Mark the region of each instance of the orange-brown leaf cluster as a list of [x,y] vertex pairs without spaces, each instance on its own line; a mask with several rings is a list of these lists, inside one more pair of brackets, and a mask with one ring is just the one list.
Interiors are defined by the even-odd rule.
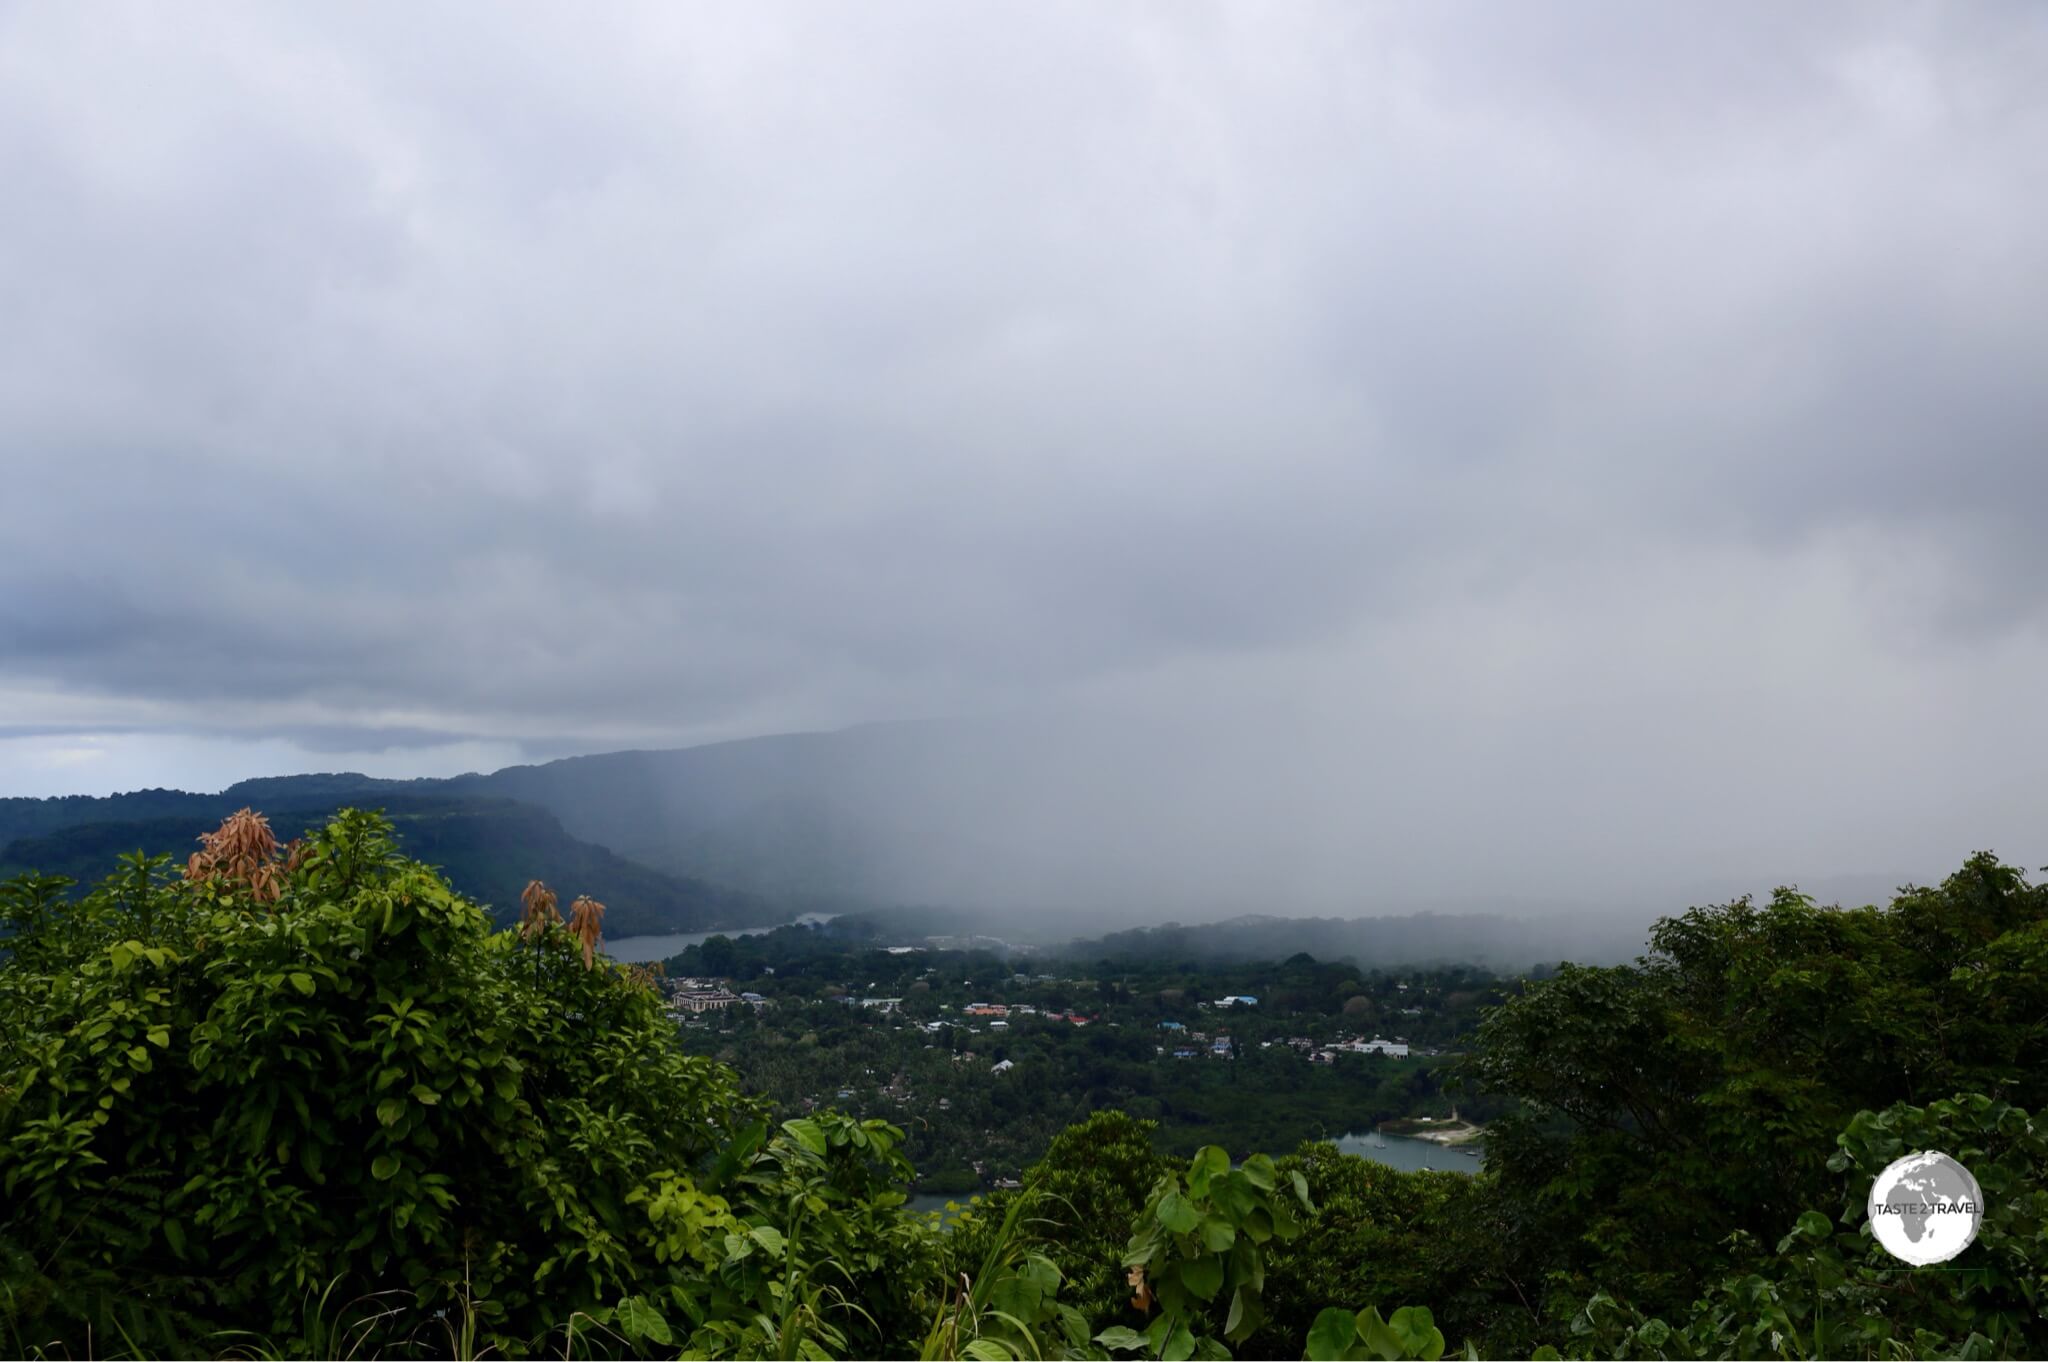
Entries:
[[586,969],[594,965],[594,950],[602,935],[602,921],[606,906],[587,896],[579,896],[572,905],[569,931],[581,943]]
[[296,840],[281,849],[265,817],[246,807],[230,815],[217,830],[199,836],[201,848],[189,857],[184,874],[191,881],[225,881],[241,884],[260,902],[275,902],[281,895],[285,877],[297,867],[304,848]]
[[541,881],[534,879],[529,882],[521,896],[525,911],[519,930],[522,939],[529,940],[544,933],[548,928],[561,922],[556,895]]

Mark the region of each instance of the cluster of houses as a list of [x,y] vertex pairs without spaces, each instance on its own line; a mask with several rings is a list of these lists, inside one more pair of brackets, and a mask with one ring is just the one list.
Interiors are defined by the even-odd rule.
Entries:
[[[1380,1054],[1397,1058],[1408,1057],[1411,1048],[1405,1041],[1374,1038],[1368,1041],[1355,1038],[1322,1045],[1308,1037],[1292,1037],[1281,1043],[1306,1055],[1314,1062],[1330,1064],[1339,1053]],[[1158,1027],[1172,1043],[1171,1054],[1178,1059],[1195,1059],[1207,1054],[1212,1057],[1234,1058],[1235,1047],[1228,1033],[1220,1032],[1212,1038],[1206,1031],[1190,1031],[1185,1023],[1169,1020],[1158,1023]],[[1261,1048],[1269,1048],[1276,1042],[1261,1042]]]
[[1322,1046],[1308,1038],[1295,1037],[1288,1040],[1287,1045],[1307,1054],[1313,1063],[1333,1064],[1340,1053],[1377,1054],[1395,1058],[1409,1057],[1410,1048],[1407,1042],[1376,1037],[1368,1041],[1355,1038]]
[[[1013,1017],[1041,1016],[1045,1021],[1066,1022],[1075,1025],[1086,1025],[1095,1019],[1078,1012],[1047,1010],[1043,1012],[1033,1005],[1020,1004],[1014,1005],[974,1001],[963,1009],[964,1016],[993,1019],[990,1023],[991,1029],[1007,1029],[1009,1019]],[[939,1029],[937,1025],[927,1029]]]
[[759,1009],[772,1005],[770,1000],[756,992],[733,993],[720,982],[692,979],[679,979],[670,982],[666,1006],[670,1013],[679,1017],[723,1010],[737,1004],[744,1004]]
[[1203,1031],[1189,1031],[1185,1024],[1177,1021],[1162,1021],[1158,1027],[1175,1042],[1170,1053],[1177,1059],[1193,1059],[1202,1057],[1205,1053],[1214,1058],[1233,1058],[1235,1053],[1232,1040],[1227,1033],[1219,1033],[1213,1038]]

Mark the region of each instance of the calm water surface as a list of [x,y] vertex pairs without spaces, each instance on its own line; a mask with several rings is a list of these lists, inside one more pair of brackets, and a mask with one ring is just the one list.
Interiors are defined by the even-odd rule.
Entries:
[[700,944],[716,934],[734,938],[767,933],[785,925],[817,925],[830,920],[834,914],[806,914],[790,923],[750,928],[675,934],[630,936],[604,942],[601,948],[608,957],[623,963],[639,963],[669,959],[689,947]]
[[1375,1147],[1370,1141],[1371,1131],[1346,1135],[1334,1141],[1342,1151],[1393,1167],[1409,1171],[1424,1169],[1474,1174],[1480,1170],[1484,1160],[1459,1151],[1465,1149],[1480,1149],[1478,1145],[1444,1146],[1428,1141],[1396,1135],[1384,1135],[1385,1147]]

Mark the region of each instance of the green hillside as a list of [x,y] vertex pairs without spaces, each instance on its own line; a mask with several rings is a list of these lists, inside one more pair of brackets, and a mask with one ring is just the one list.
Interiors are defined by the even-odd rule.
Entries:
[[488,906],[501,923],[517,916],[519,892],[530,878],[541,878],[567,897],[585,893],[607,904],[606,934],[618,937],[754,925],[779,920],[780,910],[753,896],[649,868],[569,835],[549,811],[509,800],[376,795],[368,799],[326,777],[329,803],[280,803],[291,782],[271,780],[261,792],[237,787],[216,796],[160,791],[102,801],[13,801],[24,804],[63,804],[62,812],[91,815],[95,805],[154,810],[152,816],[87,822],[16,839],[0,849],[0,879],[29,870],[69,876],[85,885],[104,875],[115,854],[139,849],[183,858],[226,813],[249,802],[266,812],[281,839],[323,823],[345,802],[373,803],[388,813],[406,854],[441,867],[459,891]]

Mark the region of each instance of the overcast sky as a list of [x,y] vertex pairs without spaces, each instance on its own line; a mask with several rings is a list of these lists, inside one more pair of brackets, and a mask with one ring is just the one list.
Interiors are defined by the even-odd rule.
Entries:
[[1285,716],[1288,789],[1370,790],[1419,856],[1616,857],[1689,875],[1735,866],[1937,871],[1976,846],[2048,861],[2048,7],[2038,4],[749,4],[719,6],[0,5],[0,795],[89,792],[313,769],[436,775],[564,754],[934,715],[1137,710],[1212,729],[1227,715]]

